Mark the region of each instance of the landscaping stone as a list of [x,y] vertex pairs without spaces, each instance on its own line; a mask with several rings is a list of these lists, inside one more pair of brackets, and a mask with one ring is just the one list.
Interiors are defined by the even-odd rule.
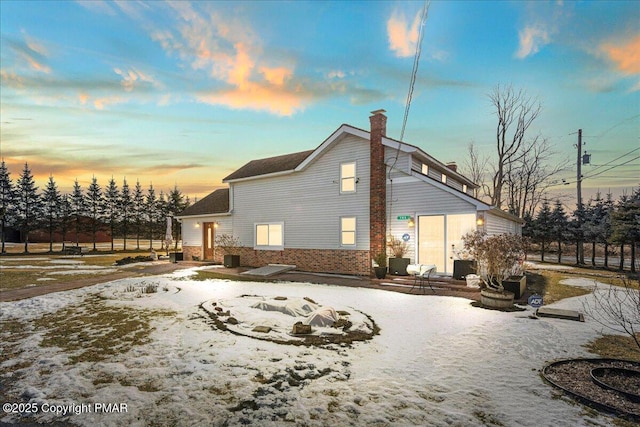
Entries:
[[271,331],[271,327],[265,326],[257,326],[251,331],[255,332],[264,333],[268,333]]
[[312,330],[310,325],[306,325],[301,323],[302,322],[299,322],[293,325],[293,327],[292,334],[296,335],[300,335],[311,334]]

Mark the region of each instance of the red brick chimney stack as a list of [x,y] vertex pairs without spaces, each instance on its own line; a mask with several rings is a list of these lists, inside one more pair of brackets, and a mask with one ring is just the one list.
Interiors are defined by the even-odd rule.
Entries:
[[454,171],[455,172],[457,172],[457,163],[455,162],[450,162],[446,164],[446,167]]
[[381,252],[386,252],[386,167],[384,161],[384,147],[382,144],[382,139],[386,134],[386,124],[387,118],[384,114],[385,110],[380,109],[372,112],[370,118],[370,230],[370,256],[372,257]]

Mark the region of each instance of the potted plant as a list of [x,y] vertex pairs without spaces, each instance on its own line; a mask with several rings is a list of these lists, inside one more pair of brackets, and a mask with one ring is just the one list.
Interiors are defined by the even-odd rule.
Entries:
[[409,247],[408,242],[390,235],[387,245],[393,255],[389,260],[389,273],[396,275],[405,276],[408,274],[406,269],[410,262],[410,258],[404,258],[404,256],[408,251]]
[[373,259],[374,263],[374,269],[375,275],[377,279],[383,279],[386,277],[387,265],[387,256],[385,252],[382,252],[375,255]]
[[472,259],[469,251],[460,248],[456,248],[455,245],[452,245],[453,261],[453,278],[457,280],[464,280],[467,275],[474,274],[477,270],[475,260]]
[[[516,292],[513,292],[515,286],[508,283],[518,281],[518,298],[523,293],[526,286],[526,277],[522,273],[521,268],[525,253],[525,241],[521,236],[510,234],[488,236],[485,232],[476,231],[466,234],[463,238],[464,247],[477,262],[477,271],[481,279],[481,302],[483,306],[494,308],[510,308],[513,304],[514,297]],[[505,283],[509,289],[505,289]]]
[[224,266],[228,268],[234,268],[240,266],[240,257],[239,253],[241,245],[240,240],[232,235],[226,234],[221,234],[215,237],[215,245],[221,249],[224,255]]

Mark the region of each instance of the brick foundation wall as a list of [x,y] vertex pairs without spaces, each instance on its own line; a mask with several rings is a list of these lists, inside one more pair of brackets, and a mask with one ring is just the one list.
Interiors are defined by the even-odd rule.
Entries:
[[202,260],[202,248],[199,246],[183,246],[182,250],[183,254],[183,257],[185,261],[189,261],[193,260],[193,256],[195,256],[200,260]]
[[331,250],[309,249],[294,249],[288,248],[281,251],[261,250],[255,250],[251,248],[245,247],[240,249],[240,261],[242,266],[258,267],[270,264],[281,264],[296,265],[297,269],[301,271],[331,273],[358,275],[367,276],[371,274],[371,263],[368,251],[360,250]]

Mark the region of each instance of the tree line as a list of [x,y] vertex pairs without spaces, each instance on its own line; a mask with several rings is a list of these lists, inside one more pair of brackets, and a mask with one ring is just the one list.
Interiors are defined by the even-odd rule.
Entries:
[[[140,249],[140,241],[146,238],[149,242],[149,248],[152,249],[154,237],[163,240],[166,228],[166,218],[175,216],[190,204],[189,199],[183,195],[176,185],[172,190],[165,194],[162,189],[158,195],[152,184],[144,191],[138,180],[132,189],[125,178],[120,188],[112,176],[106,186],[102,187],[94,176],[87,189],[83,189],[76,178],[71,194],[61,194],[53,176],[50,176],[45,188],[40,192],[27,162],[15,183],[14,183],[3,159],[0,165],[0,219],[1,253],[5,253],[5,237],[8,226],[19,230],[24,240],[24,252],[28,253],[29,233],[36,230],[45,230],[49,237],[49,251],[53,250],[54,234],[60,233],[63,241],[72,240],[78,245],[80,233],[88,233],[92,238],[93,250],[96,250],[97,234],[103,231],[109,231],[112,251],[114,250],[114,237],[119,236],[124,239],[124,250],[127,250],[127,237],[135,237],[136,249]],[[173,218],[172,231],[176,245],[180,237],[180,228]]]
[[523,229],[523,235],[527,236],[531,241],[539,245],[542,262],[549,251],[552,244],[556,247],[558,264],[563,256],[563,246],[570,243],[576,245],[576,264],[585,265],[584,252],[577,249],[584,244],[591,245],[591,265],[596,266],[596,247],[603,248],[604,264],[605,269],[609,267],[609,256],[614,250],[619,250],[620,257],[618,269],[623,270],[625,253],[625,247],[630,248],[631,272],[636,273],[635,263],[637,247],[640,241],[640,186],[629,195],[623,195],[615,202],[609,193],[605,199],[599,194],[585,205],[568,214],[558,199],[553,205],[546,199],[535,215],[525,215],[526,224]]

